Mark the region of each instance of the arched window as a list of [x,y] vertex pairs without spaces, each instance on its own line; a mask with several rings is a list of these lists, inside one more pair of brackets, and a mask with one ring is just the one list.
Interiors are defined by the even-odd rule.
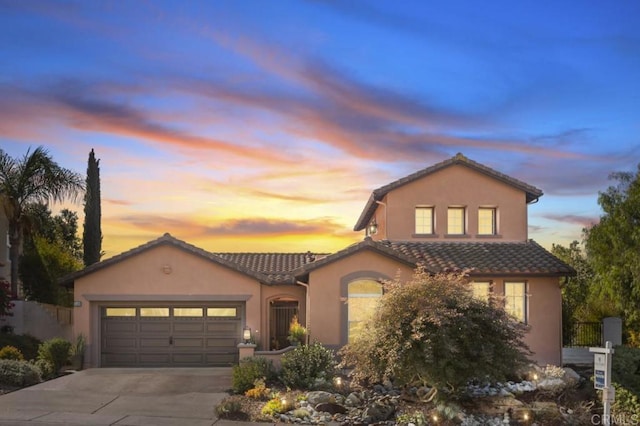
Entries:
[[372,316],[378,301],[382,294],[382,285],[377,281],[370,279],[359,279],[348,283],[348,301],[347,305],[348,311],[348,341],[352,342],[354,338],[362,331],[363,322]]

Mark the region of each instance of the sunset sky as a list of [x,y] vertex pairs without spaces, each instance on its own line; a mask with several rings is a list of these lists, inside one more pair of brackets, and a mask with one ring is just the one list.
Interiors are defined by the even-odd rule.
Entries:
[[[607,188],[611,171],[634,171],[640,160],[640,1],[406,1],[62,1],[0,0],[0,148],[17,158],[43,144],[59,164],[85,175],[89,151],[95,148],[101,171],[103,248],[108,257],[167,233],[210,251],[334,252],[364,237],[351,230],[373,189],[462,152],[467,157],[543,189],[545,195],[529,209],[529,236],[548,248],[581,239],[582,228],[599,219],[598,192]],[[82,202],[67,205],[79,213],[82,224]]]

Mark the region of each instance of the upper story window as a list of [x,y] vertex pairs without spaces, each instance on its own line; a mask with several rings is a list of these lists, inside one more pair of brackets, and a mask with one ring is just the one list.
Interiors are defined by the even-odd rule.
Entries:
[[527,322],[527,311],[526,288],[526,282],[504,282],[505,306],[505,311],[511,315],[519,321],[525,323]]
[[415,208],[415,234],[434,234],[434,208],[429,206],[419,206]]
[[496,216],[496,208],[488,207],[482,207],[478,209],[478,235],[497,235]]
[[449,207],[448,210],[447,233],[450,235],[463,235],[466,233],[465,224],[465,207]]
[[370,279],[359,279],[348,284],[348,300],[347,304],[348,330],[348,341],[352,342],[357,335],[362,332],[364,322],[373,315],[379,299],[382,295],[382,285],[377,281]]
[[479,300],[483,301],[488,302],[490,297],[491,291],[491,281],[479,282],[475,282],[475,280],[472,284],[473,297]]

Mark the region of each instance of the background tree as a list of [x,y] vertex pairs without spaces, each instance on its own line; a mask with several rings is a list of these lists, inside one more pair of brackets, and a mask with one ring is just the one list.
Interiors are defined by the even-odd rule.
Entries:
[[59,215],[53,216],[47,206],[42,204],[33,204],[26,207],[28,220],[25,226],[25,235],[22,255],[20,259],[19,274],[26,298],[45,303],[64,305],[70,305],[71,297],[68,291],[58,285],[59,278],[72,272],[79,270],[82,266],[82,253],[78,236],[78,218],[76,213],[63,208]]
[[609,300],[622,312],[625,329],[629,342],[635,345],[640,345],[640,181],[640,164],[635,173],[625,172],[612,174],[609,178],[618,182],[610,187],[599,195],[598,202],[603,211],[599,223],[586,230],[585,239],[587,254],[595,273],[595,280],[601,300]]
[[85,215],[84,222],[83,242],[84,254],[83,258],[85,267],[100,261],[102,237],[101,230],[101,198],[100,191],[99,160],[95,159],[94,149],[92,149],[89,155],[87,170],[85,199],[84,202],[84,211]]
[[520,367],[527,363],[527,357],[530,353],[524,342],[525,326],[512,318],[500,307],[474,298],[467,278],[460,274],[445,274],[431,275],[418,267],[411,281],[402,284],[399,280],[385,284],[385,293],[381,298],[373,318],[365,324],[365,330],[341,351],[344,365],[352,367],[356,380],[373,383],[392,377],[399,385],[421,384],[444,390],[453,395],[464,388],[470,380],[487,381],[499,381],[511,376]]
[[591,287],[594,275],[593,271],[584,251],[582,250],[578,241],[574,241],[567,247],[560,245],[553,244],[551,252],[557,257],[574,268],[576,271],[576,276],[567,278],[562,287],[562,314],[563,336],[567,337],[571,336],[574,324],[580,321],[600,321],[602,318],[593,318],[594,313],[590,308],[589,304]]
[[0,148],[0,200],[9,223],[9,232],[11,271],[11,293],[14,298],[18,296],[18,269],[24,235],[24,229],[27,219],[25,208],[30,203],[41,203],[58,202],[68,199],[75,199],[82,191],[84,186],[81,177],[76,173],[70,170],[59,166],[52,158],[46,149],[41,146],[32,151],[29,149],[22,159],[14,159]]

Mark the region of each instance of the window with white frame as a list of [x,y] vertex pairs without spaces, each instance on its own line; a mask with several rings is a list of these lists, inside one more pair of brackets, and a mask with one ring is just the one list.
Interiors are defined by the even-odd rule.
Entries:
[[370,279],[359,279],[348,284],[348,300],[347,304],[348,328],[348,341],[351,343],[356,336],[362,332],[364,322],[372,316],[376,308],[379,299],[382,295],[382,285],[377,281]]
[[496,216],[496,208],[490,207],[482,207],[478,209],[478,235],[497,235]]
[[526,286],[526,282],[505,282],[504,285],[505,307],[506,312],[508,313],[519,321],[525,323],[527,322],[527,307]]
[[417,206],[415,209],[415,234],[434,234],[434,208],[430,206]]
[[473,281],[472,284],[473,297],[479,300],[483,301],[488,302],[490,297],[491,291],[491,281]]
[[450,235],[465,235],[465,207],[448,207],[447,226],[447,233]]

